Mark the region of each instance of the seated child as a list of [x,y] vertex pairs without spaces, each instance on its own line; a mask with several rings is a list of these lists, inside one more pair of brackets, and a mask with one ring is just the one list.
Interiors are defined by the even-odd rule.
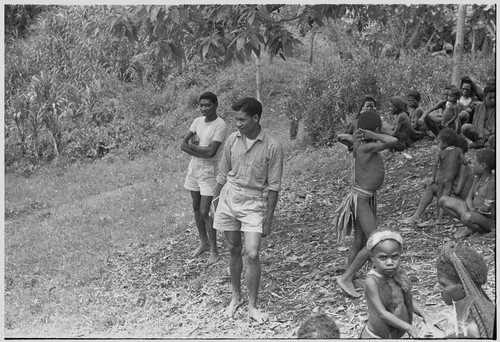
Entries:
[[[459,174],[458,175],[453,182],[452,196],[465,200],[469,193],[471,187],[473,183],[474,177],[472,170],[468,164],[460,164]],[[423,182],[425,190],[420,200],[417,208],[413,215],[402,220],[401,223],[407,224],[418,223],[421,219],[422,215],[428,206],[432,203],[433,199],[437,194],[437,184],[431,182],[433,181],[429,179]],[[463,135],[459,135],[455,146],[461,149],[465,155],[468,150],[468,143],[466,139]]]
[[457,244],[454,242],[448,242],[443,247],[439,255],[436,260],[437,276],[438,282],[442,288],[442,298],[447,305],[453,305],[455,310],[458,323],[459,332],[459,336],[448,336],[451,337],[462,337],[492,339],[494,334],[495,314],[495,305],[489,298],[482,288],[482,285],[486,284],[488,268],[484,259],[479,253],[469,247]]
[[336,138],[338,142],[342,143],[348,147],[349,151],[352,151],[354,141],[353,140],[353,135],[357,128],[357,120],[360,114],[367,111],[371,110],[372,111],[376,111],[376,101],[373,97],[368,95],[364,98],[361,106],[353,121],[349,125],[346,130],[345,134],[338,134]]
[[[433,183],[437,183],[437,194],[436,192],[437,202],[443,196],[450,196],[453,188],[453,183],[459,172],[460,168],[460,164],[468,164],[461,149],[455,146],[458,136],[458,134],[452,128],[445,128],[440,131],[437,137],[439,144],[440,150],[437,155],[433,166],[432,177]],[[442,209],[437,204],[438,217],[438,221],[441,222],[443,213]]]
[[419,329],[412,325],[413,312],[423,318],[425,323],[430,320],[430,316],[423,311],[412,296],[412,285],[405,271],[400,268],[400,260],[403,248],[403,240],[400,234],[392,230],[375,230],[370,236],[366,245],[373,263],[373,269],[368,272],[365,282],[365,294],[368,310],[368,321],[361,333],[360,338],[373,339],[371,338],[399,339],[406,333],[415,338],[419,334]]
[[396,120],[392,128],[386,133],[395,137],[398,139],[396,143],[391,144],[390,149],[396,151],[403,151],[408,147],[410,140],[411,129],[411,125],[410,118],[408,112],[408,106],[402,98],[398,96],[394,96],[389,100],[392,106],[391,110],[391,114],[397,115]]
[[489,149],[477,150],[474,162],[471,166],[475,177],[474,182],[465,201],[461,199],[445,196],[438,201],[438,205],[449,213],[454,217],[459,219],[466,227],[455,235],[456,238],[463,238],[475,232],[481,234],[490,232],[495,226],[495,218],[496,214],[495,207],[496,197],[495,178],[493,172],[495,165],[496,159],[494,150]]
[[376,202],[375,193],[382,186],[385,175],[384,160],[379,152],[389,148],[390,144],[397,141],[395,137],[379,133],[382,124],[380,115],[373,111],[369,111],[361,114],[358,119],[358,129],[355,134],[354,155],[354,167],[353,182],[350,193],[345,197],[340,205],[335,211],[335,218],[333,223],[337,228],[339,242],[342,242],[346,235],[351,233],[352,226],[354,226],[354,237],[348,253],[347,268],[343,275],[336,278],[337,282],[344,292],[353,297],[362,296],[355,289],[353,282],[355,273],[365,264],[369,257],[365,244],[370,234],[377,229],[376,216]]
[[462,108],[462,107],[458,102],[461,93],[459,88],[453,87],[449,90],[448,99],[449,104],[443,112],[442,123],[442,127],[445,128],[449,127],[453,129],[458,132],[460,132],[461,125],[460,121],[459,114]]
[[340,339],[340,333],[339,329],[337,325],[333,319],[324,313],[308,317],[305,321],[302,322],[299,328],[297,337],[300,339]]
[[417,91],[413,90],[408,93],[406,101],[407,101],[410,112],[409,116],[410,116],[411,127],[410,140],[416,141],[421,139],[426,136],[427,128],[424,122],[418,121],[423,114],[423,109],[419,105],[421,98],[421,94]]

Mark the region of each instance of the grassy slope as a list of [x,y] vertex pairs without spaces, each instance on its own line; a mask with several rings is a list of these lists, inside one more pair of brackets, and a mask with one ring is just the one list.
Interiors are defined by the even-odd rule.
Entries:
[[[215,337],[250,338],[294,338],[301,320],[311,313],[323,311],[335,316],[345,338],[355,338],[366,318],[366,307],[363,299],[352,300],[343,295],[336,285],[334,278],[345,264],[345,248],[338,245],[330,223],[334,209],[348,188],[350,157],[342,147],[314,150],[288,141],[288,123],[277,102],[268,101],[263,124],[278,135],[287,148],[286,167],[274,233],[264,241],[262,252],[263,276],[261,286],[261,306],[271,314],[271,323],[262,328],[248,323],[243,309],[237,313],[234,320],[223,320],[219,313],[229,301],[230,287],[227,271],[228,251],[219,235],[222,261],[209,268],[204,267],[204,258],[188,259],[189,251],[196,243],[196,231],[191,213],[189,196],[182,187],[188,159],[174,147],[131,162],[109,164],[103,161],[92,164],[72,166],[64,172],[50,168],[27,179],[8,174],[5,180],[6,217],[5,236],[5,325],[7,337],[33,336],[62,337],[135,336],[201,338]],[[385,184],[380,193],[380,225],[398,228],[397,219],[410,213],[418,201],[420,174],[428,171],[434,147],[426,142],[408,152],[415,158],[409,161],[401,154],[387,155],[388,171]],[[405,266],[414,278],[417,299],[432,313],[444,309],[435,286],[433,259],[437,248],[452,235],[453,222],[446,226],[428,227],[404,233],[407,244]],[[470,243],[479,249],[492,265],[494,258],[494,241],[481,239]],[[492,271],[487,288],[489,294],[495,297],[494,275]]]

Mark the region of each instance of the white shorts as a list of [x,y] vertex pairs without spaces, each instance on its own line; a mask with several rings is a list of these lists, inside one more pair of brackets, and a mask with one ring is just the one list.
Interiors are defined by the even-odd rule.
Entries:
[[200,192],[201,196],[213,196],[216,188],[217,163],[212,161],[205,161],[201,159],[197,158],[192,158],[189,164],[188,173],[185,180],[184,187],[191,191]]
[[263,229],[264,211],[266,207],[262,191],[242,188],[233,185],[228,182],[222,189],[220,195],[216,213],[214,219],[213,228],[222,231],[237,231],[262,233]]

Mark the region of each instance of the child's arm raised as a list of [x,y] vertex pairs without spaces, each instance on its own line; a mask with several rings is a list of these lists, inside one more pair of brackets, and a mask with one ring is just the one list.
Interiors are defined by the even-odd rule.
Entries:
[[384,134],[362,129],[358,129],[356,133],[356,140],[362,141],[368,139],[379,141],[382,143],[377,143],[365,144],[364,150],[367,152],[381,151],[390,148],[391,144],[392,144],[398,141],[398,139],[391,135]]
[[447,101],[445,100],[441,100],[435,105],[429,109],[425,111],[424,112],[422,116],[418,119],[418,123],[421,124],[423,124],[426,117],[431,113],[436,110],[441,109],[445,106]]
[[413,337],[417,337],[419,330],[418,328],[404,321],[398,317],[387,310],[382,302],[380,297],[378,285],[376,280],[372,277],[368,276],[365,281],[365,296],[368,302],[370,302],[375,311],[375,314],[379,316],[386,324],[406,332]]

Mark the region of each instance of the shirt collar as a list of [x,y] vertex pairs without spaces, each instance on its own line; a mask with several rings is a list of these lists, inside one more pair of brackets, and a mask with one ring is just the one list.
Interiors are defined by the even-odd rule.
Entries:
[[[261,130],[260,132],[256,138],[255,140],[263,140],[264,136],[264,130],[261,126]],[[243,136],[241,132],[239,131],[237,131],[236,136],[240,138]]]

